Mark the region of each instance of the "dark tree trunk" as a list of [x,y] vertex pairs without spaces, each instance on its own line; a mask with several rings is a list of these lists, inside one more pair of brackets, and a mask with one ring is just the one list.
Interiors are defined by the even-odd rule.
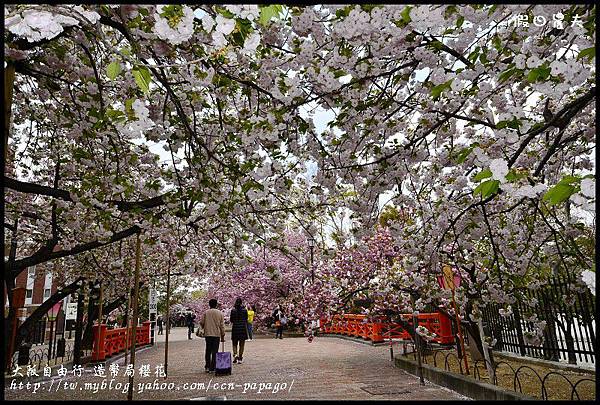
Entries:
[[523,331],[521,323],[521,319],[519,305],[515,303],[513,313],[514,325],[517,333],[517,337],[520,350],[520,354],[523,356],[527,355],[524,338]]
[[566,348],[567,348],[568,362],[570,364],[577,364],[577,361],[575,349],[575,342],[571,332],[572,328],[571,329],[572,323],[567,320],[565,320],[567,327],[563,328],[565,340]]
[[559,361],[558,340],[556,333],[556,322],[555,318],[552,314],[548,312],[546,318],[547,326],[544,330],[544,359],[552,361]]
[[94,314],[97,314],[97,299],[94,299],[93,297],[97,290],[90,284],[90,291],[88,296],[87,317],[87,321],[83,331],[82,342],[81,346],[82,350],[92,350],[92,328],[95,318]]

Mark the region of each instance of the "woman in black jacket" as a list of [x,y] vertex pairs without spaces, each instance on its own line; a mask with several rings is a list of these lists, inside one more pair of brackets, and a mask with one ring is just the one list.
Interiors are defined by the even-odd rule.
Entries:
[[[248,314],[246,309],[242,305],[242,298],[237,298],[235,302],[235,306],[230,315],[230,321],[232,325],[232,336],[233,352],[234,358],[233,363],[242,363],[245,343],[248,337],[247,332],[247,326]],[[238,343],[239,345],[239,357],[238,354]]]

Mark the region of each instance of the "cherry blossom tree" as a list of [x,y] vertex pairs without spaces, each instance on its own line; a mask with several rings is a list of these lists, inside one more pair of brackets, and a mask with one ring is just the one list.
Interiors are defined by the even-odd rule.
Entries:
[[[322,265],[322,274],[345,272],[348,285],[338,285],[322,277],[307,285],[300,283],[300,266],[284,282],[314,290],[314,297],[336,297],[366,286],[382,295],[381,306],[413,309],[405,294],[391,301],[396,291],[416,290],[415,307],[448,297],[434,288],[442,264],[451,264],[465,280],[458,294],[462,318],[471,323],[475,305],[493,302],[509,306],[526,289],[539,287],[553,268],[589,280],[594,267],[595,174],[595,9],[593,5],[318,5],[314,6],[182,5],[10,5],[5,7],[6,117],[5,140],[6,228],[18,243],[12,259],[5,261],[7,288],[26,267],[85,253],[142,233],[166,239],[179,229],[171,248],[187,268],[218,271],[230,284],[237,273],[233,265],[249,248],[257,266],[260,239],[265,243],[295,222],[309,231],[312,220],[348,210],[352,230],[348,245],[373,238],[383,196],[406,213],[406,221],[389,227],[386,246],[397,249],[388,267],[378,255],[384,249],[371,248],[342,253]],[[162,146],[171,159],[161,162],[154,148]],[[378,270],[376,279],[364,274],[366,270]],[[308,177],[306,163],[317,169]],[[544,321],[531,319],[542,330]],[[324,129],[319,119],[329,117]]]

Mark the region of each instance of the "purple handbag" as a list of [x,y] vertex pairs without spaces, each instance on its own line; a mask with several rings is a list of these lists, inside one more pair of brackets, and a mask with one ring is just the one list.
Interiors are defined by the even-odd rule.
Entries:
[[230,352],[224,352],[224,342],[222,342],[222,352],[217,352],[216,357],[216,362],[215,375],[231,375],[232,369],[232,357]]

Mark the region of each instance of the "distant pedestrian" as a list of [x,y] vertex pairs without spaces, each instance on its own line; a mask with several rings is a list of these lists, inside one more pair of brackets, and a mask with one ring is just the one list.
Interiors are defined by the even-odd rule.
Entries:
[[249,340],[253,340],[253,321],[255,314],[255,307],[253,304],[252,306],[248,305],[247,310],[248,308],[248,319],[247,324],[248,336]]
[[194,332],[194,321],[195,315],[194,317],[192,313],[188,313],[186,316],[186,325],[188,328],[188,339],[190,340],[192,339],[192,335]]
[[287,319],[284,314],[281,305],[279,305],[275,310],[272,315],[276,329],[276,333],[275,338],[283,339],[282,335],[284,326],[287,322]]
[[[243,363],[243,355],[245,342],[248,338],[248,328],[247,330],[248,312],[242,305],[242,298],[236,298],[235,305],[230,315],[230,319],[232,326],[232,334],[233,352],[234,358],[233,363]],[[239,346],[239,352],[238,349],[238,344]]]
[[202,316],[199,323],[204,332],[206,346],[205,351],[205,372],[214,372],[216,367],[216,357],[219,347],[219,336],[221,342],[225,342],[225,329],[223,313],[217,309],[217,300],[212,298],[209,302],[209,308]]
[[163,320],[162,316],[159,316],[157,319],[157,323],[159,330],[158,329],[158,334],[161,335],[163,334]]

